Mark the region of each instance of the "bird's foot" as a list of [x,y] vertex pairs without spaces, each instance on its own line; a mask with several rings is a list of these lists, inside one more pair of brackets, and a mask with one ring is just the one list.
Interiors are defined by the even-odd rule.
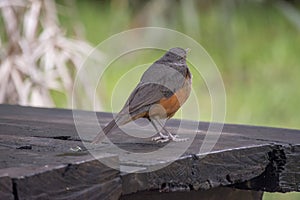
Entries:
[[180,142],[187,141],[190,139],[188,138],[179,138],[178,135],[172,135],[170,132],[169,135],[170,140],[174,141],[175,142]]
[[169,136],[167,135],[165,135],[160,132],[159,133],[158,132],[159,136],[155,137],[152,138],[152,141],[156,141],[158,143],[163,142],[167,142],[169,140]]
[[164,143],[170,141],[170,139],[168,138],[161,138],[155,141],[158,143]]
[[158,134],[161,135],[157,137],[153,137],[152,140],[152,141],[156,141],[158,143],[164,143],[169,141],[180,142],[187,141],[190,139],[188,138],[180,138],[176,135],[172,135],[171,133],[168,133],[168,135],[164,135],[160,133]]

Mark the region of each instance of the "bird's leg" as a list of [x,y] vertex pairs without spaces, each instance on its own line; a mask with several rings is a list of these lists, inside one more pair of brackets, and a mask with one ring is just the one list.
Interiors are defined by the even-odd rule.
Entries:
[[158,141],[164,139],[162,140],[167,139],[168,139],[168,135],[165,135],[162,133],[161,132],[156,125],[150,118],[149,120],[151,124],[152,124],[155,129],[158,135],[159,133],[159,136],[155,137],[152,138],[152,141]]
[[[166,129],[163,125],[158,119],[157,121],[158,123],[162,128],[168,135],[168,140],[171,140],[177,142],[187,141],[189,138],[180,138],[176,135],[174,135]],[[157,141],[160,142],[162,141]],[[163,142],[165,142],[164,140]]]

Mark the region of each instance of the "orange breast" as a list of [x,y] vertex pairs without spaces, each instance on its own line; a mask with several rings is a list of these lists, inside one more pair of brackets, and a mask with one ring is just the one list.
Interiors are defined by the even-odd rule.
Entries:
[[168,98],[164,98],[159,101],[159,104],[164,108],[168,118],[172,117],[177,111],[185,102],[188,98],[190,94],[191,88],[191,80],[187,78],[182,88],[178,90],[175,94]]

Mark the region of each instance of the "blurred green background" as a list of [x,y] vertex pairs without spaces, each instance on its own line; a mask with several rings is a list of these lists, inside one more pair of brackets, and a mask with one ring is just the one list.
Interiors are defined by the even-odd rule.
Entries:
[[[300,116],[299,111],[300,93],[299,89],[300,83],[300,13],[300,4],[295,2],[267,1],[133,1],[116,0],[112,1],[98,1],[77,1],[78,20],[84,25],[86,38],[95,45],[108,38],[113,34],[132,28],[147,26],[156,26],[174,29],[190,36],[200,43],[206,49],[218,66],[223,78],[226,90],[227,100],[227,108],[226,123],[240,123],[279,127],[300,128]],[[107,73],[106,84],[108,89],[102,98],[106,111],[110,111],[111,93],[109,92],[120,77],[127,69],[122,66],[123,71],[116,73]],[[264,199],[291,199],[295,200],[300,198],[298,193],[280,194],[265,193]],[[209,121],[210,113],[203,113],[201,120]],[[194,81],[194,85],[200,84]]]
[[[300,30],[299,3],[275,1],[157,1],[127,1],[123,0],[103,1],[76,1],[77,19],[83,24],[86,38],[91,42],[96,45],[112,35],[131,28],[147,26],[158,26],[177,30],[192,37],[204,47],[216,63],[223,77],[227,96],[227,108],[226,123],[242,123],[277,127],[300,128],[300,119],[299,110],[300,94],[299,90],[300,80]],[[119,73],[108,73],[107,83],[108,89],[112,89],[116,81],[127,69],[123,67]],[[104,107],[108,112],[110,108],[110,91],[103,93]],[[210,120],[209,113],[203,113],[201,120]],[[286,4],[294,9],[294,13],[287,9]],[[70,21],[62,19],[63,23],[67,26]],[[298,14],[298,18],[292,15]],[[194,81],[194,85],[200,84]]]

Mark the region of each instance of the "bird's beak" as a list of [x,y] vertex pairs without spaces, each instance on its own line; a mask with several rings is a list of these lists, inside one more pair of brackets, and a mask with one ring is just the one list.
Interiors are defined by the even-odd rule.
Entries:
[[192,50],[189,48],[187,48],[185,49],[186,53],[188,53]]

